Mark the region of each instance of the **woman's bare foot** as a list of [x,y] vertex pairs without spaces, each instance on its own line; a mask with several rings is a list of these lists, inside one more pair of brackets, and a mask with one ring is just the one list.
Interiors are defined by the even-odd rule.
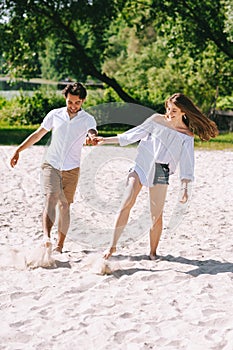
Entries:
[[156,254],[150,253],[149,257],[151,261],[152,260],[158,260],[159,258]]
[[116,247],[111,247],[111,248],[106,250],[104,253],[104,258],[107,259],[114,253],[116,252]]

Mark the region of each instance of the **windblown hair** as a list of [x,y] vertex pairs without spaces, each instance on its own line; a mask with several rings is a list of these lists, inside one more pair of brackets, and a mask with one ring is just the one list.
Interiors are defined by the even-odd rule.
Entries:
[[69,84],[63,89],[62,94],[64,94],[66,98],[68,95],[69,94],[77,96],[81,97],[79,98],[81,99],[85,99],[87,94],[86,88],[80,83],[79,82],[75,82],[77,83]]
[[183,122],[188,126],[189,130],[198,135],[201,140],[206,141],[217,136],[219,132],[216,124],[202,113],[198,107],[194,105],[190,98],[181,93],[176,93],[171,96],[165,101],[165,107],[167,107],[167,103],[170,102],[174,103],[185,115],[183,118]]

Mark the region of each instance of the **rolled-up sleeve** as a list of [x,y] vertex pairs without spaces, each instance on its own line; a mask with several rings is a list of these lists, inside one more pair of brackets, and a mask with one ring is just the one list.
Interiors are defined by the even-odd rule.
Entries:
[[191,137],[185,140],[184,141],[182,147],[180,161],[180,179],[187,179],[193,181],[194,181],[194,139],[195,138]]
[[93,116],[89,115],[89,118],[87,124],[87,130],[91,130],[93,129],[97,131],[97,127],[96,122]]
[[54,116],[53,110],[51,111],[46,115],[41,124],[42,127],[48,131],[50,131],[52,129],[53,125],[53,114]]

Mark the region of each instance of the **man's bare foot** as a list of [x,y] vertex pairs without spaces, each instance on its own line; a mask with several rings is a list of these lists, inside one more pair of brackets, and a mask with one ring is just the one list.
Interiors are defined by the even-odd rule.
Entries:
[[62,247],[58,246],[56,246],[53,250],[54,253],[62,253]]
[[50,238],[48,237],[44,237],[43,242],[43,246],[46,248],[51,248],[52,244]]
[[116,252],[116,247],[111,247],[111,248],[106,250],[104,253],[104,258],[107,259],[110,257],[111,257],[112,254]]

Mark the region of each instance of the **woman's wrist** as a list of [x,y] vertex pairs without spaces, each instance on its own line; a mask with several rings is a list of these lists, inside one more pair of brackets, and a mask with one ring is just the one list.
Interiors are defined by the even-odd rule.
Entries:
[[182,181],[181,184],[181,188],[184,190],[188,190],[188,187],[190,186],[188,186],[190,182],[191,181]]

